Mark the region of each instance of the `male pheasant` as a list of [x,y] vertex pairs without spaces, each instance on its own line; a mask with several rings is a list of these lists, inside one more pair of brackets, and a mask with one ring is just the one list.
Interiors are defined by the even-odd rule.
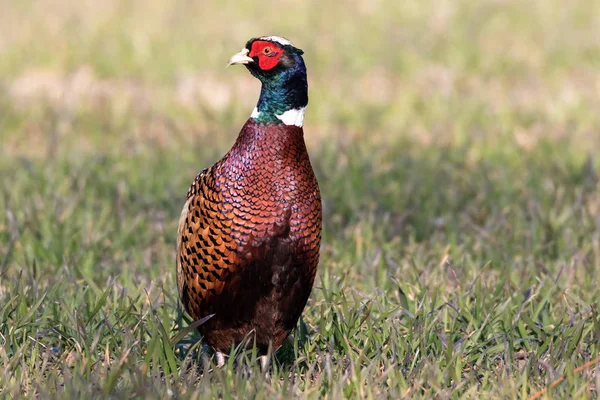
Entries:
[[258,104],[243,127],[233,147],[220,161],[198,174],[189,191],[180,217],[177,241],[177,282],[181,300],[188,313],[196,320],[214,314],[199,330],[205,342],[217,351],[219,363],[223,363],[223,353],[247,339],[263,355],[271,344],[276,350],[295,326],[309,297],[317,270],[321,236],[322,214],[320,193],[304,142],[302,124],[308,96],[306,67],[302,57],[303,52],[286,39],[275,36],[252,38],[240,52],[231,57],[229,64],[243,64],[262,84]]

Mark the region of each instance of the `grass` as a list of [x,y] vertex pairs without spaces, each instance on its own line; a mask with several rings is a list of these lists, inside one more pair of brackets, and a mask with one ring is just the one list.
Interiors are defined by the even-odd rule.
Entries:
[[[70,398],[400,398],[526,398],[547,387],[547,398],[598,398],[599,365],[576,369],[600,354],[600,260],[599,131],[600,3],[586,0],[429,1],[331,2],[304,1],[227,3],[148,0],[89,2],[0,0],[0,177],[0,392],[3,397]],[[175,231],[185,194],[194,175],[228,150],[258,97],[259,85],[241,68],[223,68],[228,57],[254,35],[284,34],[305,50],[311,89],[305,128],[307,145],[320,183],[324,204],[324,239],[318,278],[298,332],[277,356],[269,380],[261,374],[252,351],[242,353],[218,371],[195,333],[177,335],[189,323],[178,307],[175,278]]]

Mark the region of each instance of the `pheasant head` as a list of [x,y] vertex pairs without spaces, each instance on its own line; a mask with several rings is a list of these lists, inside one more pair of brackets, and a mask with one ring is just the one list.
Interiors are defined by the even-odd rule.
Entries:
[[230,58],[228,65],[241,64],[245,65],[252,75],[261,81],[262,85],[261,92],[258,103],[251,116],[256,122],[303,126],[304,112],[308,102],[308,91],[306,67],[302,57],[303,51],[297,48],[287,39],[276,36],[265,36],[249,40],[244,48]]

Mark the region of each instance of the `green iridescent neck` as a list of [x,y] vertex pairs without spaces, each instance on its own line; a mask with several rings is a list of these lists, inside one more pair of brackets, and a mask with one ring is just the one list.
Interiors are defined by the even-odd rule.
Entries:
[[256,107],[251,117],[258,122],[265,123],[280,123],[284,121],[281,116],[291,110],[304,110],[308,102],[308,89],[306,73],[306,69],[302,58],[298,55],[293,66],[284,70],[279,74],[268,79],[262,80],[262,84],[261,93]]

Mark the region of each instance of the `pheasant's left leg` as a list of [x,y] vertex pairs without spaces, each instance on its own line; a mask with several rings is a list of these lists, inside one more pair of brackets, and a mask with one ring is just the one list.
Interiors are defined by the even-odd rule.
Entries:
[[266,355],[264,355],[259,357],[262,372],[266,372],[268,369],[270,361],[270,357]]
[[217,351],[215,354],[217,359],[217,368],[222,368],[225,364],[225,354]]

